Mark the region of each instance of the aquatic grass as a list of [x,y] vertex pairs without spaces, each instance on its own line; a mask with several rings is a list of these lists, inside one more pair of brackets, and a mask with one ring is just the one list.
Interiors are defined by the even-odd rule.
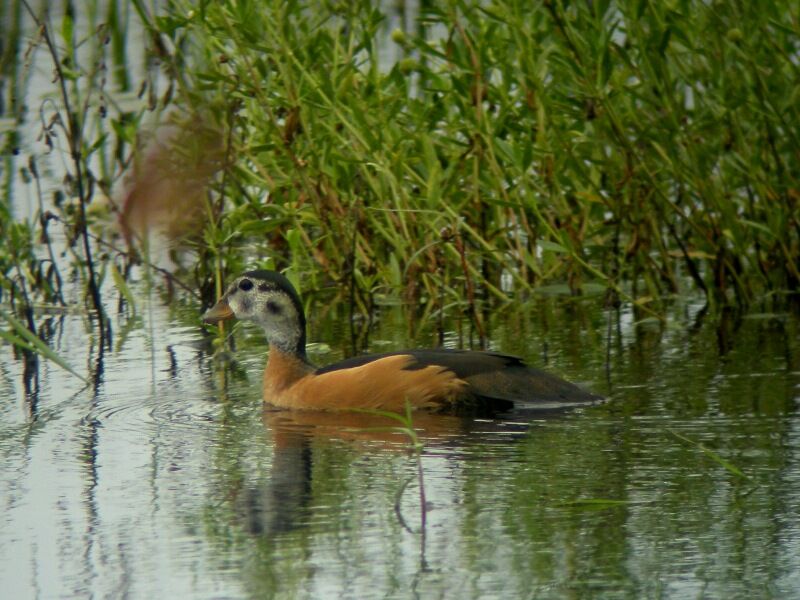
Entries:
[[128,305],[133,314],[136,315],[136,299],[128,283],[118,267],[115,263],[111,263],[110,266],[111,275],[115,285],[120,292],[121,297]]
[[414,454],[417,470],[416,477],[409,478],[401,485],[396,494],[394,509],[399,521],[404,528],[411,533],[414,533],[407,524],[401,509],[402,497],[408,485],[416,478],[419,492],[420,514],[420,529],[419,533],[422,537],[422,553],[424,561],[424,544],[426,530],[428,505],[426,499],[422,461],[422,452],[424,445],[420,439],[414,427],[412,404],[406,400],[404,413],[374,409],[351,409],[355,412],[377,416],[396,421],[400,424],[396,426],[362,428],[361,431],[386,432],[396,433],[407,437],[409,447]]
[[[74,28],[74,14],[69,4],[64,12],[61,25],[61,50],[54,39],[51,27],[45,19],[40,18],[26,0],[20,0],[37,27],[52,60],[61,106],[56,108],[44,130],[49,142],[52,146],[51,138],[57,138],[56,125],[64,135],[68,148],[67,156],[72,163],[73,169],[69,175],[77,195],[78,216],[76,223],[78,234],[83,241],[84,263],[88,276],[88,290],[96,314],[99,339],[104,340],[106,336],[105,315],[96,274],[92,248],[88,235],[87,207],[92,196],[87,159],[92,152],[86,145],[84,130],[91,95],[97,88],[90,80],[87,94],[83,99],[78,82],[80,74],[77,70],[77,45]],[[96,72],[88,76],[91,81],[96,77]]]
[[[3,8],[12,36],[4,38],[2,68],[3,84],[15,93],[3,97],[2,114],[13,114],[16,127],[4,133],[4,165],[9,175],[4,180],[4,198],[0,205],[0,299],[9,306],[8,317],[17,323],[3,338],[24,352],[26,367],[37,368],[36,355],[58,363],[74,373],[47,344],[35,317],[34,304],[66,306],[63,272],[77,275],[74,289],[84,292],[78,303],[87,308],[99,343],[97,373],[101,373],[103,352],[111,341],[111,322],[101,289],[113,286],[119,293],[121,311],[125,303],[134,311],[135,297],[127,281],[132,265],[140,262],[133,248],[119,249],[113,237],[114,202],[111,196],[112,187],[130,162],[136,134],[135,125],[149,107],[145,102],[138,109],[123,108],[115,93],[129,93],[130,83],[118,75],[113,86],[106,74],[110,64],[117,75],[124,71],[130,10],[113,2],[106,23],[98,5],[91,3],[85,6],[70,2],[58,7],[34,7],[27,0],[15,0]],[[38,210],[30,221],[12,218],[11,204],[18,195],[16,173],[24,186],[33,184]],[[28,86],[35,71],[53,69],[52,89],[28,101]],[[32,137],[19,135],[22,127],[39,127],[39,138],[31,147],[20,145]],[[40,172],[43,163],[63,168],[63,172]],[[172,283],[183,285],[172,272],[158,268]],[[53,179],[61,183],[48,198]],[[53,234],[57,225],[63,233],[63,241]],[[110,268],[112,277],[104,286],[103,278]],[[20,34],[28,29],[34,33],[29,39]],[[27,333],[18,329],[21,322]]]
[[71,367],[68,361],[51,349],[46,342],[30,331],[26,325],[11,314],[0,308],[0,317],[9,325],[11,329],[7,331],[0,331],[0,337],[14,346],[21,349],[26,350],[42,357],[56,364],[63,369],[86,383],[89,381]]
[[[192,253],[186,266],[175,266],[169,276],[211,305],[229,276],[256,262],[290,270],[311,291],[334,285],[347,292],[353,311],[370,314],[379,302],[414,301],[430,319],[458,311],[472,322],[479,344],[486,343],[486,311],[510,299],[525,300],[534,289],[584,296],[603,289],[608,306],[631,302],[638,318],[663,318],[676,296],[701,296],[717,319],[757,303],[767,312],[797,298],[800,282],[800,193],[797,41],[800,37],[798,8],[785,0],[764,7],[688,1],[674,5],[625,0],[575,4],[518,1],[426,3],[415,9],[404,4],[232,1],[201,3],[175,0],[155,10],[140,0],[99,6],[71,4],[37,13],[26,0],[14,0],[11,33],[26,13],[40,28],[24,54],[19,35],[4,51],[2,67],[23,88],[29,64],[11,59],[45,49],[55,70],[53,91],[39,109],[44,144],[67,158],[64,183],[52,203],[42,202],[36,224],[12,223],[8,211],[0,212],[0,269],[6,276],[22,257],[22,277],[38,295],[59,298],[59,273],[76,267],[84,279],[101,340],[109,329],[98,277],[113,259],[127,262],[111,282],[124,298],[125,281],[136,252],[106,254],[90,231],[100,193],[108,195],[120,174],[136,163],[147,113],[170,109],[165,124],[182,132],[169,152],[189,161],[206,180],[191,209],[203,216],[181,239]],[[162,66],[142,74],[139,108],[121,109],[113,95],[136,87],[127,67],[126,46],[131,18],[147,30],[145,54]],[[38,242],[56,222],[65,227],[69,254],[37,257]],[[39,186],[36,156],[22,170]],[[389,32],[389,17],[411,26]],[[4,278],[5,298],[18,289]]]
[[768,10],[687,2],[686,9],[628,1],[582,4],[499,2],[463,2],[421,6],[413,29],[389,33],[384,26],[390,11],[366,2],[310,8],[308,3],[221,2],[201,5],[174,1],[166,28],[153,21],[154,30],[172,40],[187,71],[178,104],[216,116],[229,135],[232,150],[217,192],[226,204],[209,226],[241,232],[218,245],[217,272],[249,251],[269,256],[280,266],[356,287],[354,298],[365,308],[376,292],[464,310],[480,330],[479,306],[544,285],[565,284],[569,294],[598,285],[646,314],[661,316],[672,294],[700,293],[712,307],[782,301],[774,292],[797,293],[800,244],[798,201],[796,67],[792,60],[797,31],[796,9],[781,1]]
[[751,477],[746,474],[735,465],[704,445],[681,434],[671,429],[668,429],[669,433],[682,441],[695,447],[717,464],[733,475],[745,480],[752,481]]

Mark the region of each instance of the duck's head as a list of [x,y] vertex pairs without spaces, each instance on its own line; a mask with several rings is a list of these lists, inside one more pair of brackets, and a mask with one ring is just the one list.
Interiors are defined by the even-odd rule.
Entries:
[[203,315],[203,320],[208,323],[216,323],[233,318],[252,322],[262,327],[270,344],[281,351],[305,358],[305,318],[303,308],[297,292],[287,278],[280,273],[264,270],[247,271],[232,282],[220,300]]

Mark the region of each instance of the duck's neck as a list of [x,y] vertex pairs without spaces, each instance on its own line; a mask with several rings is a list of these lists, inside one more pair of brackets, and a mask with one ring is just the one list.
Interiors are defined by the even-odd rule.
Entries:
[[314,368],[306,359],[305,353],[287,352],[281,347],[271,343],[269,347],[269,355],[264,374],[264,385],[265,393],[269,391],[273,392],[280,391],[291,386],[299,380],[313,372]]
[[254,320],[254,322],[262,327],[271,349],[276,349],[285,354],[294,356],[302,361],[306,361],[306,344],[305,319],[303,313],[298,313],[296,322],[292,320],[276,321],[267,319],[262,321]]

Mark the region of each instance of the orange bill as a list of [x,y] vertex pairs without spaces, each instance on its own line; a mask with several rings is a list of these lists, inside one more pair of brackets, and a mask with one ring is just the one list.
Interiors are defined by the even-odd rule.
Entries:
[[223,297],[203,315],[203,321],[210,324],[215,324],[225,320],[229,320],[235,316],[228,303]]

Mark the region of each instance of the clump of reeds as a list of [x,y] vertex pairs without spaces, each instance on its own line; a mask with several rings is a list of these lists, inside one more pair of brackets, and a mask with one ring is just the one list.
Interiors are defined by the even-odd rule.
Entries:
[[[16,0],[11,9],[16,36],[7,44],[2,67],[21,81],[34,50],[48,53],[54,72],[54,93],[39,106],[42,142],[65,157],[65,187],[52,204],[42,202],[38,224],[20,224],[0,205],[0,289],[30,315],[31,290],[43,301],[63,303],[59,269],[74,268],[81,273],[101,342],[110,330],[102,295],[103,273],[126,273],[135,256],[89,228],[96,196],[113,197],[112,189],[131,164],[147,110],[171,109],[170,125],[213,136],[209,157],[190,157],[204,181],[192,194],[190,242],[196,250],[191,286],[210,304],[226,276],[259,257],[276,268],[290,267],[307,278],[306,290],[331,280],[347,291],[351,305],[369,313],[378,294],[422,302],[432,311],[463,310],[483,337],[481,311],[489,301],[550,284],[575,294],[606,290],[611,303],[622,299],[660,315],[664,299],[679,294],[702,294],[713,309],[797,296],[800,285],[800,112],[797,104],[799,17],[789,0],[758,4],[688,1],[679,5],[628,0],[580,3],[514,1],[401,4],[232,1],[201,3],[173,0],[156,16],[141,0],[84,7],[68,2],[56,9],[36,10],[25,0]],[[113,98],[134,88],[127,62],[129,20],[134,18],[145,28],[148,68],[139,91],[141,107],[126,110]],[[63,257],[35,252],[55,222],[66,230],[70,252]],[[37,35],[26,49],[19,34],[22,16],[37,23]],[[39,184],[35,155],[22,170]]]
[[797,292],[800,285],[800,113],[796,102],[798,18],[787,0],[764,6],[690,1],[680,9],[665,3],[620,2],[562,3],[497,2],[421,3],[418,14],[372,4],[238,1],[174,4],[171,16],[152,29],[183,49],[184,91],[179,103],[203,105],[231,135],[231,160],[224,177],[225,208],[209,230],[238,240],[223,249],[235,257],[246,243],[281,265],[323,274],[365,292],[386,291],[449,306],[554,282],[565,283],[574,294],[597,286],[645,305],[671,295],[699,292],[713,304],[746,304],[764,296]]

